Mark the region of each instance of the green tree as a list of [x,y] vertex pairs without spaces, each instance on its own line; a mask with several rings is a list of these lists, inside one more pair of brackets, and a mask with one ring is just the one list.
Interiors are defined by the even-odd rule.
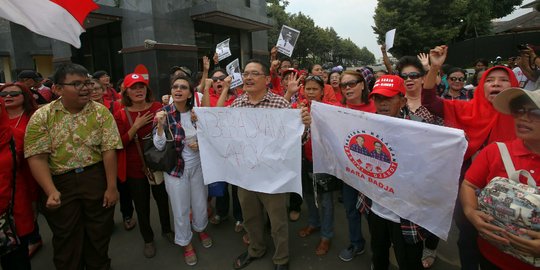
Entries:
[[491,19],[499,18],[509,14],[514,10],[515,6],[521,4],[523,0],[440,0],[436,1],[426,0],[379,0],[374,16],[375,24],[373,30],[378,36],[378,41],[383,43],[386,31],[396,28],[397,30],[394,46],[391,50],[392,54],[398,57],[405,55],[413,55],[439,44],[448,43],[488,34],[491,30]]
[[307,67],[315,63],[322,64],[332,63],[334,65],[355,65],[358,63],[373,63],[375,58],[374,55],[365,48],[360,49],[356,44],[349,39],[343,40],[333,28],[322,28],[316,25],[312,18],[303,13],[291,14],[284,11],[289,1],[277,0],[267,0],[267,8],[268,16],[274,20],[274,25],[268,32],[268,44],[270,48],[275,46],[282,26],[285,25],[289,26],[300,31],[300,36],[295,46],[293,58],[297,60],[302,67]]

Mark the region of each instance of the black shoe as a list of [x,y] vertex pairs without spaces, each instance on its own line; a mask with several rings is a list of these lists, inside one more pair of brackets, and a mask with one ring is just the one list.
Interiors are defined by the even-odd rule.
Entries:
[[284,264],[280,264],[282,265],[274,264],[274,270],[288,270],[288,263]]

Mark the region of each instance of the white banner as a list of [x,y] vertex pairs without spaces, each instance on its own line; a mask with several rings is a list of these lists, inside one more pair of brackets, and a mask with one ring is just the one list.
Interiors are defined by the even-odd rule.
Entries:
[[314,172],[332,174],[363,193],[374,201],[389,209],[402,218],[407,219],[425,228],[444,240],[448,237],[458,190],[460,170],[467,144],[462,130],[448,128],[407,120],[342,108],[314,102],[311,107],[311,113],[313,120],[311,128],[313,149]]
[[212,108],[200,107],[194,109],[198,119],[197,126],[197,134],[205,184],[221,181],[225,181],[248,190],[272,194],[276,193],[293,192],[302,195],[301,182],[301,139],[304,129],[300,116],[300,111],[292,109],[232,108]]

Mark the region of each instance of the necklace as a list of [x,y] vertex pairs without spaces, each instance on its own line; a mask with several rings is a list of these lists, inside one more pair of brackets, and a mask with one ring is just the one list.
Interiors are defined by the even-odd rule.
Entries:
[[24,110],[18,117],[17,124],[16,122],[15,128],[17,128],[21,120],[24,113]]
[[420,96],[414,98],[409,96],[409,97],[406,98],[409,100],[418,100],[422,97]]

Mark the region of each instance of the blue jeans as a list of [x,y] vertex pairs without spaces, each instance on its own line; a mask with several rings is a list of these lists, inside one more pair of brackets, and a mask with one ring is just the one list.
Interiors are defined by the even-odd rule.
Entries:
[[361,215],[356,206],[358,199],[358,191],[345,183],[343,185],[342,196],[348,222],[349,232],[349,237],[350,243],[360,249],[363,249],[365,245],[365,240],[362,234],[361,227]]
[[326,239],[330,239],[333,237],[334,233],[333,229],[334,217],[333,192],[318,193],[319,200],[319,208],[316,207],[315,202],[314,194],[310,194],[306,192],[304,195],[308,208],[308,221],[310,226],[317,227],[321,227],[321,237]]

